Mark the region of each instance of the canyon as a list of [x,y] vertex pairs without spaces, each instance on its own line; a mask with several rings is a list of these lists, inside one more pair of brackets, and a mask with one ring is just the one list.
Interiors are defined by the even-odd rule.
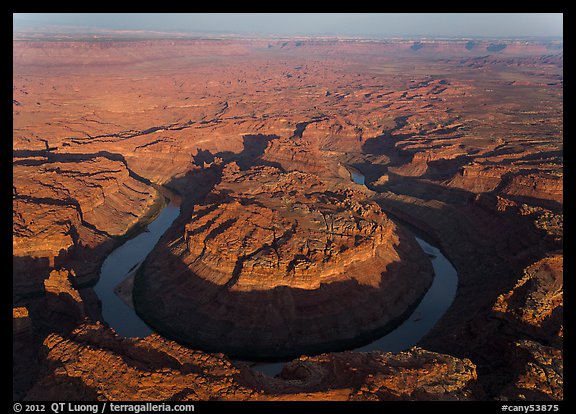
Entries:
[[433,280],[430,260],[417,245],[388,219],[376,203],[366,203],[365,194],[345,188],[331,188],[314,175],[298,172],[282,173],[279,168],[263,166],[241,171],[237,163],[231,162],[224,167],[218,184],[195,209],[183,231],[179,227],[173,236],[168,235],[147,259],[135,279],[134,300],[137,312],[158,331],[201,349],[251,358],[278,358],[318,353],[343,347],[345,343],[386,331],[388,325],[399,319],[425,292]]
[[[14,38],[13,49],[13,398],[26,400],[563,400],[563,54],[561,42],[436,40],[426,41],[227,39],[62,40]],[[146,229],[168,203],[162,187],[179,196],[179,213],[133,276],[135,312],[155,331],[144,337],[125,337],[109,327],[94,289],[104,260],[118,247]],[[413,237],[416,230],[435,242],[459,273],[455,299],[437,324],[411,348],[398,352],[351,350],[389,332],[414,309],[433,281],[431,261]],[[289,360],[275,377],[256,371],[249,360]],[[363,185],[350,180],[351,170],[363,175]]]

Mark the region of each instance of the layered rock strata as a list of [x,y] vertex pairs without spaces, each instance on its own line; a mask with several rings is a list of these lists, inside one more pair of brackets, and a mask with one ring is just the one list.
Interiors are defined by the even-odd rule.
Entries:
[[79,293],[74,287],[72,283],[75,276],[74,271],[64,270],[53,270],[48,279],[44,281],[45,291],[45,311],[55,318],[59,320],[62,325],[65,319],[70,319],[72,323],[82,321],[86,316],[86,310],[82,299]]
[[271,378],[252,370],[245,364],[233,363],[223,355],[192,351],[157,335],[142,339],[121,338],[100,324],[87,324],[79,327],[67,338],[53,333],[44,340],[42,352],[46,362],[38,380],[26,396],[25,400],[134,401],[263,400],[357,400],[477,400],[483,396],[476,379],[476,368],[471,361],[429,352],[418,348],[396,355],[382,352],[326,354],[311,358],[304,357],[289,364],[278,378]]
[[299,172],[283,173],[274,167],[255,167],[244,172],[233,162],[224,169],[221,181],[194,211],[185,227],[172,232],[146,261],[135,282],[135,305],[139,314],[158,331],[195,347],[250,358],[276,358],[348,347],[383,333],[398,322],[414,307],[430,285],[433,275],[430,261],[413,239],[389,220],[376,204],[368,201],[364,194],[345,187],[338,188],[324,183],[316,176]]
[[78,276],[97,277],[98,264],[114,245],[113,241],[125,235],[139,222],[162,204],[163,198],[153,187],[132,176],[124,163],[104,157],[96,157],[84,159],[63,156],[52,159],[44,159],[33,161],[16,160],[13,173],[13,242],[15,291],[24,293],[42,290],[42,281],[47,277],[51,269],[60,268],[63,263],[78,270]]
[[[14,201],[14,308],[28,308],[32,331],[22,310],[14,314],[13,398],[21,399],[35,382],[38,369],[44,370],[29,399],[232,399],[239,396],[226,386],[237,372],[224,358],[181,347],[170,357],[155,359],[153,352],[129,353],[131,340],[117,339],[123,347],[69,333],[78,322],[78,301],[55,300],[55,293],[45,293],[43,281],[53,269],[74,268],[76,275],[69,284],[97,278],[101,261],[114,247],[115,236],[151,210],[140,199],[153,190],[133,180],[137,175],[156,183],[167,183],[184,196],[182,221],[169,240],[183,236],[190,210],[219,179],[220,167],[206,164],[237,160],[242,169],[264,164],[316,174],[325,182],[336,176],[348,179],[347,172],[339,173],[338,163],[354,166],[365,175],[367,187],[383,194],[376,199],[383,208],[431,235],[458,271],[459,282],[456,300],[439,322],[418,344],[431,352],[387,377],[358,398],[388,399],[393,389],[397,398],[424,399],[441,396],[412,391],[417,378],[429,378],[444,398],[466,399],[467,358],[476,366],[477,382],[487,394],[480,399],[542,400],[563,398],[561,268],[563,229],[563,42],[425,41],[317,41],[311,40],[189,41],[43,41],[41,36],[30,41],[14,41],[13,111]],[[275,399],[346,399],[381,369],[379,354],[334,353],[313,363],[298,360],[284,381],[261,376],[258,389],[268,388]],[[174,360],[189,362],[195,358],[207,360],[223,374],[199,377],[174,376]],[[93,290],[86,288],[79,293],[93,320],[101,319]],[[155,348],[173,349],[174,343],[156,336],[144,340]],[[450,354],[448,370],[436,371],[442,354]],[[242,377],[257,379],[259,374],[240,367]],[[43,341],[51,351],[38,353]],[[128,376],[110,376],[133,368]]]
[[526,268],[523,276],[512,290],[499,296],[492,309],[497,316],[505,321],[514,329],[524,332],[531,337],[537,337],[561,347],[563,335],[563,257],[556,254],[538,261]]
[[13,338],[21,338],[25,339],[31,336],[33,328],[32,321],[29,315],[28,309],[25,307],[13,307]]

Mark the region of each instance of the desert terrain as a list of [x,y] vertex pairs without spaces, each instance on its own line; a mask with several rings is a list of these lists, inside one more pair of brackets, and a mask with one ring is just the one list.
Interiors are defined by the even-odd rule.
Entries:
[[[563,42],[529,40],[191,39],[14,39],[13,49],[13,398],[26,400],[563,400]],[[128,284],[137,314],[156,331],[145,337],[123,337],[105,321],[95,289],[105,257],[146,228],[166,205],[162,186],[180,196],[180,212]],[[413,229],[436,243],[458,272],[457,295],[438,323],[413,347],[401,352],[354,352],[354,347],[390,330],[417,305],[434,277],[430,259],[415,242]],[[290,360],[275,378],[255,370],[249,361],[276,357]],[[362,173],[365,186],[351,180],[350,171]]]

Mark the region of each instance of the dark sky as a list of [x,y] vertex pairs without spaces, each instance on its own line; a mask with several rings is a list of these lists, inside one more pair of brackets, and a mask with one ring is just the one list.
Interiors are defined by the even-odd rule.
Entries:
[[440,37],[493,36],[511,37],[518,36],[563,36],[563,13],[557,13],[218,13],[214,14],[162,13],[147,14],[143,13],[14,13],[13,18],[15,30],[38,28],[42,26],[69,26],[110,29],[197,32],[212,32],[254,34],[372,36],[378,37],[419,35]]

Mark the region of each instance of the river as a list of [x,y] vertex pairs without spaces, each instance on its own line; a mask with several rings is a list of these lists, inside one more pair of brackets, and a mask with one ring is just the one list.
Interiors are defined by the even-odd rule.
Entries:
[[[380,338],[364,346],[352,349],[354,351],[377,351],[398,352],[406,350],[417,344],[419,340],[431,330],[449,308],[455,298],[458,281],[457,272],[448,259],[444,256],[439,248],[419,237],[414,237],[423,250],[431,259],[434,272],[434,278],[432,284],[415,310],[404,322],[392,331]],[[274,376],[280,372],[286,362],[276,363],[255,363],[253,368],[270,376]],[[361,172],[352,167],[347,167],[352,181],[358,184],[365,185],[365,177]]]
[[141,320],[132,307],[125,302],[114,290],[117,286],[135,273],[146,257],[152,250],[160,238],[178,216],[180,212],[179,201],[178,197],[172,196],[169,202],[152,222],[148,224],[144,231],[115,249],[105,260],[102,265],[99,280],[94,289],[101,302],[103,320],[120,335],[128,337],[144,337],[153,332],[147,324]]
[[[107,257],[102,266],[99,280],[94,289],[102,304],[102,317],[118,334],[128,337],[145,337],[154,331],[141,320],[132,307],[116,293],[119,284],[126,284],[156,244],[180,213],[180,201],[176,195],[167,194],[170,201],[142,233],[127,241],[116,249]],[[398,327],[384,336],[366,345],[353,349],[357,351],[372,351],[377,350],[395,352],[406,350],[413,346],[430,331],[450,306],[455,296],[458,282],[457,272],[438,247],[416,236],[416,241],[431,258],[435,275],[431,286],[413,313]],[[286,362],[275,363],[254,363],[253,368],[268,375],[273,376],[279,373]],[[355,183],[365,185],[365,176],[357,170],[350,168],[350,176]],[[131,283],[125,285],[131,290]]]

